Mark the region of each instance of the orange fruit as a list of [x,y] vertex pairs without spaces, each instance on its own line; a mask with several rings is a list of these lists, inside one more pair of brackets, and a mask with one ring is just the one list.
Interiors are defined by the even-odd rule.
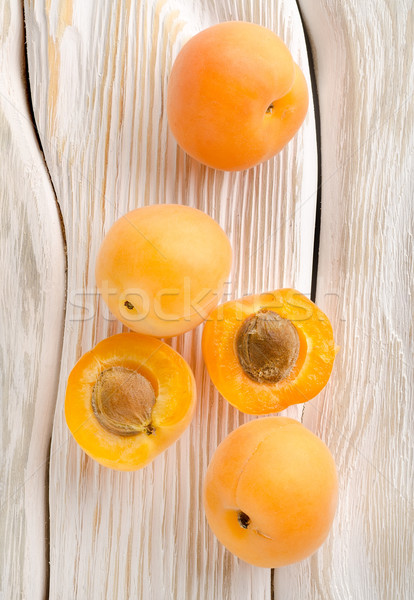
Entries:
[[184,359],[168,345],[155,338],[134,333],[122,333],[110,337],[97,344],[93,349],[82,356],[69,375],[65,399],[65,413],[67,424],[75,440],[90,457],[103,465],[114,469],[128,471],[142,468],[178,439],[191,422],[196,402],[196,388],[192,371]]
[[185,44],[174,62],[168,82],[167,111],[169,126],[179,145],[191,156],[206,165],[223,170],[244,170],[269,159],[279,152],[296,133],[306,116],[308,105],[307,85],[303,74],[294,61],[287,47],[277,35],[267,28],[248,22],[231,21],[215,25],[198,33]]
[[209,465],[204,484],[204,504],[208,523],[219,540],[228,550],[248,563],[263,567],[279,567],[302,560],[316,551],[325,540],[330,530],[336,510],[338,486],[336,468],[330,451],[322,441],[296,420],[280,417],[268,417],[251,421],[232,432],[218,447]]
[[169,337],[181,334],[198,326],[218,304],[231,267],[232,254],[229,240],[220,226],[208,215],[198,209],[176,204],[163,204],[142,207],[129,212],[113,224],[102,243],[97,257],[95,272],[98,289],[112,313],[125,325],[136,332],[159,337]]
[[287,288],[224,303],[216,308],[210,315],[204,327],[202,342],[203,356],[212,381],[222,396],[238,409],[248,414],[266,414],[280,411],[291,405],[306,402],[318,394],[329,380],[337,350],[331,324],[328,318],[312,301],[296,290]]

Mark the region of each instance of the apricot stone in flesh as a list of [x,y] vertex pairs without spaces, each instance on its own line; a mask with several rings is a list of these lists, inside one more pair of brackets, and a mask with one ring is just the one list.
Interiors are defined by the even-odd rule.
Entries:
[[143,468],[179,438],[191,422],[196,402],[196,388],[193,374],[187,362],[174,350],[159,339],[134,333],[121,333],[102,340],[95,347],[80,358],[69,375],[65,399],[65,414],[68,427],[80,447],[92,458],[104,466],[118,470],[131,471]]
[[308,298],[296,290],[286,288],[226,302],[212,312],[204,327],[202,342],[204,360],[212,381],[222,396],[238,409],[248,414],[268,414],[281,411],[291,405],[305,402],[316,396],[327,383],[331,374],[337,350],[330,321],[327,316]]
[[337,505],[337,472],[331,453],[323,442],[300,423],[292,419],[281,417],[265,417],[250,422],[233,431],[218,447],[208,467],[204,487],[204,504],[208,522],[215,535],[229,551],[249,563],[257,566],[274,568],[297,562],[313,554],[321,545],[330,531]]

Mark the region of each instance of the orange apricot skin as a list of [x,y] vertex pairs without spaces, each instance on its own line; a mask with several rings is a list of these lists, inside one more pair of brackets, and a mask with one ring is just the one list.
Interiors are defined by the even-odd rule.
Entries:
[[198,326],[218,304],[231,267],[232,255],[230,243],[225,233],[215,220],[198,209],[176,204],[146,206],[131,211],[114,223],[102,242],[96,261],[95,275],[98,288],[105,302],[111,311],[121,322],[134,331],[157,337],[169,337],[181,334]]
[[[245,424],[232,432],[218,447],[208,467],[205,479],[203,495],[206,516],[213,533],[228,550],[246,562],[259,567],[275,568],[301,561],[315,552],[325,540],[331,528],[337,507],[338,485],[336,467],[332,456],[325,443],[294,419],[279,417],[264,417]],[[238,520],[241,512],[249,518],[249,524],[245,529]]]
[[[77,443],[89,456],[102,465],[116,470],[131,471],[144,467],[179,438],[191,422],[196,402],[196,387],[193,373],[183,357],[165,343],[155,338],[134,333],[122,333],[110,337],[100,342],[90,351],[83,355],[73,368],[68,379],[65,400],[65,414],[67,425]],[[106,369],[119,366],[136,371],[148,379],[154,388],[156,399],[152,414],[153,434],[139,433],[133,436],[122,436],[114,434],[104,428],[97,419],[92,408],[92,392],[99,374]]]
[[267,28],[252,23],[232,21],[215,25],[198,33],[185,44],[174,63],[169,78],[167,94],[167,111],[169,126],[179,145],[191,156],[205,165],[222,170],[243,170],[270,159],[286,145],[299,129],[306,115],[309,101],[306,81],[300,69],[294,62],[288,49],[280,38]]
[[[287,288],[259,295],[247,296],[240,300],[224,303],[212,312],[204,327],[202,341],[203,357],[212,382],[226,400],[241,411],[250,414],[268,414],[281,411],[291,405],[302,403],[312,399],[323,389],[330,377],[337,349],[335,345],[332,328],[328,317],[311,301],[298,291],[290,288]],[[289,376],[277,383],[258,383],[249,378],[243,370],[236,354],[235,343],[237,332],[244,319],[265,307],[276,312],[282,317],[290,320],[298,333],[300,345],[298,359]]]

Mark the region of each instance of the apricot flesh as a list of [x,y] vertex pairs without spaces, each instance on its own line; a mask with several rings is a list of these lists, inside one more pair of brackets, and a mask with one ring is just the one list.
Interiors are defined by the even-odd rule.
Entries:
[[336,469],[332,455],[326,445],[298,421],[282,417],[265,417],[250,422],[233,431],[218,447],[208,467],[204,485],[204,504],[207,520],[214,534],[228,550],[246,562],[261,567],[279,567],[300,561],[314,553],[325,540],[330,530],[336,510],[338,486]]
[[180,51],[173,65],[169,78],[167,94],[167,111],[169,126],[179,145],[191,156],[207,166],[222,170],[243,170],[265,161],[279,152],[296,133],[306,116],[308,105],[307,85],[303,74],[295,63],[288,49],[280,38],[267,28],[249,22],[231,21],[212,26],[202,31],[189,40]]
[[187,362],[167,344],[155,338],[135,333],[122,333],[110,337],[98,343],[93,349],[82,356],[69,375],[65,399],[65,414],[68,427],[80,447],[92,458],[104,466],[119,470],[130,471],[142,468],[178,439],[191,422],[196,402],[196,388],[193,374]]
[[134,331],[158,337],[168,337],[181,334],[199,325],[217,305],[223,292],[224,284],[230,272],[232,256],[230,243],[225,233],[215,220],[200,210],[177,204],[147,206],[133,210],[115,222],[103,240],[97,256],[95,273],[98,289],[112,313],[124,324]]

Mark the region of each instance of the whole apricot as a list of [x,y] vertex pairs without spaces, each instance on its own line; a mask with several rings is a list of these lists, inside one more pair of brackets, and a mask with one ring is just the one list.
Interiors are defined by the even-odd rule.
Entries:
[[169,78],[167,94],[167,111],[169,126],[178,143],[189,155],[208,166],[223,170],[244,170],[269,159],[280,151],[296,133],[306,116],[308,105],[307,85],[303,74],[294,61],[287,47],[277,35],[267,28],[248,22],[232,21],[218,24],[202,31],[189,40],[180,51],[173,65]]
[[96,261],[96,280],[99,291],[112,313],[129,328],[137,332],[158,337],[169,337],[183,333],[199,325],[217,305],[223,292],[223,288],[231,267],[231,246],[226,234],[210,216],[195,208],[174,204],[162,204],[135,209],[116,221],[103,240]]
[[336,512],[338,486],[336,469],[332,455],[326,445],[315,435],[294,419],[280,417],[265,417],[250,422],[233,431],[218,447],[208,467],[204,485],[204,504],[208,523],[219,541],[231,552],[248,563],[262,567],[278,567],[297,562],[314,553],[321,545],[329,533]]
[[168,345],[155,338],[134,333],[122,333],[110,337],[97,344],[93,349],[82,356],[69,375],[65,399],[65,413],[67,424],[75,440],[88,455],[106,467],[127,471],[142,468],[179,438],[190,423],[193,415],[196,398],[196,388],[193,373],[184,359]]

